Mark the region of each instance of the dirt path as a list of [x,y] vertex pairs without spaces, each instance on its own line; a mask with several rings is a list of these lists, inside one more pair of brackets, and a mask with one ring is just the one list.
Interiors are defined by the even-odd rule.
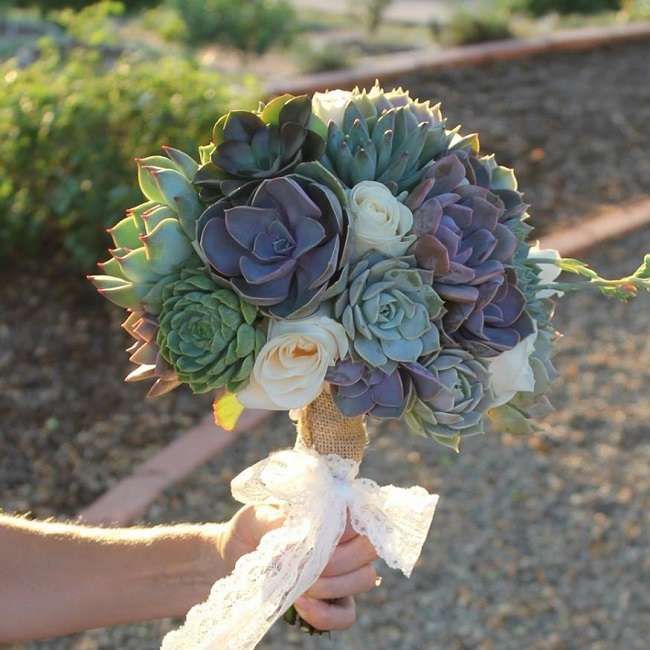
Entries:
[[[552,398],[558,410],[541,423],[542,432],[525,438],[491,434],[472,440],[458,456],[428,441],[407,436],[396,424],[374,429],[363,472],[366,476],[403,485],[418,483],[441,494],[441,502],[421,562],[410,582],[383,568],[384,583],[380,589],[361,599],[359,624],[353,633],[332,640],[309,640],[278,624],[260,649],[312,648],[430,650],[439,649],[532,650],[645,650],[650,633],[649,558],[650,464],[650,342],[646,333],[650,299],[648,294],[626,307],[592,295],[580,295],[562,303],[557,324],[566,335],[560,344],[557,365],[562,375]],[[275,447],[291,444],[293,432],[285,417],[279,414],[268,426],[238,440],[227,452],[153,504],[145,519],[146,523],[217,520],[229,516],[236,508],[228,493],[228,479]],[[156,650],[161,635],[175,623],[167,621],[89,633],[76,638],[28,645],[29,650]],[[604,248],[590,260],[611,275],[631,271],[630,260],[650,249],[649,230]]]

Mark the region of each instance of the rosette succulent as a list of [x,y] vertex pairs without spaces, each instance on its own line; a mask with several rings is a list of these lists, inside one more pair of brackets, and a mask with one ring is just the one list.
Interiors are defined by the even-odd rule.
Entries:
[[512,268],[513,258],[522,245],[512,224],[521,222],[527,208],[505,168],[486,168],[464,150],[444,157],[427,169],[421,182],[413,191],[406,202],[413,211],[415,231],[418,237],[414,252],[419,265],[432,271],[434,289],[445,302],[446,312],[442,320],[443,332],[456,344],[480,357],[492,357],[512,348],[521,340],[534,331],[534,324],[526,309],[526,298],[518,286],[516,273]]
[[414,393],[423,397],[431,397],[435,382],[433,376],[419,363],[403,363],[390,373],[369,366],[362,362],[345,360],[339,362],[329,369],[326,378],[330,382],[333,398],[342,414],[347,417],[366,415],[378,418],[401,418]]
[[347,257],[347,230],[341,205],[333,192],[323,185],[305,180],[299,182],[294,176],[265,180],[256,191],[247,205],[233,205],[229,199],[223,199],[207,209],[200,219],[198,230],[202,255],[225,285],[230,286],[245,300],[264,308],[274,316],[283,318],[307,316],[315,310]]
[[176,281],[169,283],[163,290],[159,327],[156,339],[162,358],[174,369],[179,380],[189,385],[193,392],[200,393],[223,387],[232,392],[239,390],[248,383],[256,355],[266,341],[264,332],[256,322],[258,314],[256,308],[242,300],[232,291],[216,284],[205,270],[184,269]]
[[431,437],[441,443],[458,451],[461,437],[484,432],[484,414],[491,404],[491,395],[489,389],[489,375],[485,366],[466,351],[451,348],[444,349],[422,364],[428,372],[428,376],[422,381],[425,388],[420,394],[415,395],[404,414],[404,418],[411,431],[419,435]]
[[132,312],[121,325],[135,340],[132,346],[127,350],[131,355],[129,359],[132,363],[137,364],[137,368],[127,375],[125,381],[132,382],[147,380],[155,380],[147,395],[149,397],[157,397],[165,394],[179,386],[181,382],[173,368],[162,358],[156,339],[158,328],[158,322],[156,318],[143,312]]
[[326,152],[320,161],[350,188],[364,180],[375,180],[386,185],[394,194],[410,189],[419,182],[423,169],[436,156],[447,149],[456,132],[447,130],[439,106],[413,100],[401,89],[385,92],[378,85],[368,91],[355,89],[351,95],[340,122],[329,121]]
[[443,309],[441,300],[431,285],[431,272],[416,267],[414,256],[388,257],[372,250],[347,269],[344,289],[334,302],[334,314],[342,323],[351,341],[354,352],[371,366],[382,369],[387,375],[395,370],[399,362],[414,362],[420,357],[439,349],[440,340],[437,326],[432,322],[441,316]]
[[196,226],[196,220],[202,209],[196,193],[189,179],[198,165],[191,157],[178,150],[165,148],[168,157],[156,156],[138,160],[139,185],[148,201],[127,211],[126,216],[109,231],[114,243],[110,260],[99,264],[103,274],[89,277],[101,294],[118,305],[133,310],[144,310],[156,315],[160,308],[161,290],[180,268],[187,265],[196,265],[199,261],[194,254],[192,243]]
[[274,99],[256,112],[235,110],[221,117],[214,126],[211,145],[202,148],[203,164],[194,177],[195,184],[200,188],[201,196],[206,202],[213,202],[224,196],[249,196],[263,179],[287,175],[300,163],[317,160],[323,154],[325,129],[321,121],[312,114],[310,99],[306,96],[295,97],[285,94]]

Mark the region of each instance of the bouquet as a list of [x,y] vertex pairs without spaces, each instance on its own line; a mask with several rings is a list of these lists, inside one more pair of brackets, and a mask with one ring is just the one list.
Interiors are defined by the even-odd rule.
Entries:
[[[216,121],[210,143],[198,148],[199,160],[167,146],[164,154],[138,160],[138,180],[145,198],[109,231],[115,244],[99,275],[90,277],[102,295],[130,312],[123,326],[134,339],[130,359],[136,366],[126,381],[152,380],[149,396],[158,397],[185,383],[195,393],[215,392],[214,417],[223,427],[232,429],[244,408],[288,410],[299,425],[295,449],[280,451],[243,472],[232,483],[234,497],[246,503],[277,503],[287,510],[286,524],[264,537],[257,551],[241,558],[232,575],[216,583],[208,600],[190,611],[183,628],[166,636],[162,648],[253,648],[269,628],[320,575],[343,532],[348,514],[356,531],[367,536],[387,563],[409,575],[418,557],[432,519],[437,497],[418,487],[402,489],[355,478],[366,443],[366,418],[401,420],[405,429],[458,451],[465,437],[483,433],[489,421],[500,431],[524,432],[551,407],[546,394],[556,374],[551,361],[556,333],[551,322],[555,303],[565,292],[588,288],[625,301],[650,285],[650,254],[630,277],[607,281],[585,264],[531,244],[527,209],[513,172],[479,150],[479,136],[448,127],[438,104],[416,101],[400,88],[387,92],[376,84],[372,89],[316,93],[314,97],[282,95],[253,111],[233,110]],[[557,281],[562,271],[579,276],[575,282]]]

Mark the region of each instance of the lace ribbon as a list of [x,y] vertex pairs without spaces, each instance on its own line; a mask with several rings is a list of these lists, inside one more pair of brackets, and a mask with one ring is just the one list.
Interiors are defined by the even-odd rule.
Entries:
[[287,515],[283,526],[266,534],[262,539],[257,550],[240,558],[232,574],[214,584],[208,600],[190,609],[183,627],[164,636],[161,650],[246,650],[254,648],[277,619],[317,580],[329,561],[345,529],[348,509],[355,532],[368,537],[380,556],[392,568],[401,570],[407,577],[411,574],[429,530],[438,497],[417,486],[406,489],[389,486],[380,487],[374,481],[356,478],[360,463],[334,455],[322,456],[310,448],[296,448],[275,453],[245,470],[232,481],[232,495],[243,504],[276,504],[284,507]]

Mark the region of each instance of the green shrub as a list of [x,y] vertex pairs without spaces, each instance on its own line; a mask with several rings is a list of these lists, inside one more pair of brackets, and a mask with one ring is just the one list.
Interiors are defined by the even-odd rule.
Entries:
[[443,25],[435,21],[431,25],[431,29],[436,39],[451,45],[471,44],[513,38],[513,33],[510,26],[510,16],[505,12],[496,11],[492,13],[471,13],[467,11],[460,11],[455,13],[447,24]]
[[338,46],[331,45],[314,48],[304,41],[297,46],[294,53],[301,71],[309,74],[313,73],[333,71],[345,69],[351,66],[353,57],[346,47]]
[[195,153],[197,144],[207,141],[215,119],[234,103],[250,107],[253,93],[250,86],[237,93],[214,72],[202,70],[188,60],[167,58],[153,61],[137,61],[123,58],[110,68],[93,53],[77,52],[64,61],[53,48],[44,50],[39,60],[23,70],[11,61],[0,66],[0,260],[30,252],[51,258],[63,250],[68,258],[88,269],[107,246],[108,241],[103,229],[115,222],[124,209],[141,201],[135,178],[134,157],[156,153],[164,143]]
[[288,0],[249,0],[237,2],[230,0],[167,0],[187,26],[187,38],[190,44],[218,43],[247,53],[262,54],[277,45],[289,45],[295,35],[298,23],[295,11]]
[[384,21],[386,11],[392,3],[392,0],[362,0],[361,5],[364,11],[365,17],[366,29],[370,35],[371,34],[378,30]]
[[143,28],[156,33],[164,40],[170,42],[181,42],[187,40],[187,31],[186,24],[173,7],[166,5],[160,5],[144,11],[143,11],[140,17],[141,23]]
[[622,4],[622,0],[517,0],[513,3],[515,9],[526,11],[536,16],[539,16],[554,12],[562,14],[589,14],[612,10],[619,10]]
[[624,13],[627,18],[631,20],[646,20],[650,19],[650,0],[622,0]]
[[[34,8],[38,9],[44,13],[52,10],[67,9],[80,10],[91,5],[96,4],[99,0],[12,0],[10,4],[16,7],[25,8]],[[129,0],[123,4],[130,10],[158,4],[159,0]]]
[[110,0],[103,0],[78,10],[67,8],[50,12],[47,17],[66,31],[65,32],[77,42],[92,46],[105,45],[116,46],[119,41],[119,36],[111,19],[124,13],[125,7],[122,2]]

